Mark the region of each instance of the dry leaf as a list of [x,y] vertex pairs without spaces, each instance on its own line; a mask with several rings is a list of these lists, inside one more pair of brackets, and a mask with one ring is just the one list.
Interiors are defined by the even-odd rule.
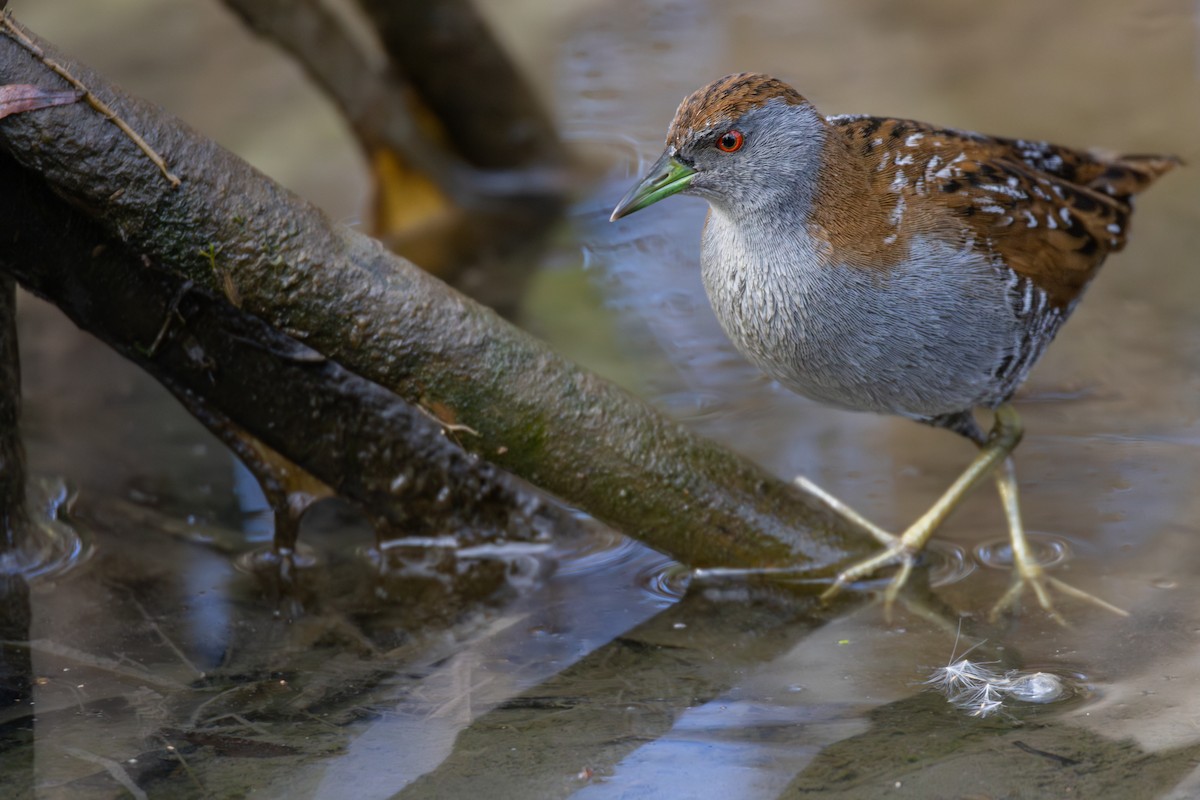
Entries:
[[81,99],[82,94],[74,90],[56,91],[47,91],[32,85],[10,84],[0,86],[0,119],[15,114],[53,106],[71,104]]

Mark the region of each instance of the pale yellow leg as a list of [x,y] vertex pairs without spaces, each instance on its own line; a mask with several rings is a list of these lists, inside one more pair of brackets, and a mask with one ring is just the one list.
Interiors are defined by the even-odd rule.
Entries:
[[1089,602],[1121,616],[1128,616],[1128,612],[1084,591],[1046,574],[1034,557],[1025,534],[1020,511],[1014,465],[1011,459],[1006,459],[1004,466],[995,473],[997,486],[1008,523],[1013,557],[1013,581],[1010,587],[993,608],[990,615],[993,621],[1003,612],[1015,606],[1025,586],[1031,586],[1041,607],[1056,621],[1065,626],[1065,621],[1053,606],[1048,590],[1054,588],[1066,595]]
[[835,595],[849,583],[864,577],[887,565],[899,562],[900,568],[884,593],[885,609],[889,611],[896,596],[910,575],[916,557],[933,533],[957,506],[969,490],[996,468],[998,463],[1006,459],[1019,442],[1023,431],[1019,416],[1011,406],[1005,405],[997,409],[991,434],[974,460],[933,505],[899,537],[893,537],[882,552],[853,565],[840,573],[833,584],[821,595],[824,600]]
[[886,546],[891,545],[899,538],[883,529],[863,516],[853,508],[803,476],[794,479],[794,483],[809,494],[817,497],[839,515],[868,532],[882,544]]

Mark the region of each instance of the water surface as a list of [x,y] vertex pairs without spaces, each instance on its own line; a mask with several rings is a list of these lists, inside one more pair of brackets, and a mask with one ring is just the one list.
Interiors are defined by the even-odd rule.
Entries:
[[[459,582],[427,575],[380,579],[360,555],[371,534],[348,510],[331,505],[309,520],[302,537],[323,564],[302,618],[289,623],[236,559],[269,536],[260,507],[227,453],[150,381],[27,297],[22,306],[27,445],[37,474],[64,478],[79,492],[73,512],[95,547],[89,562],[58,580],[35,583],[30,596],[34,704],[0,713],[0,778],[21,797],[160,797],[733,797],[1191,797],[1200,794],[1199,694],[1200,434],[1200,178],[1190,166],[1140,198],[1128,250],[1111,259],[1018,398],[1028,433],[1016,456],[1026,520],[1037,540],[1064,555],[1054,573],[1131,611],[1127,620],[1063,599],[1068,629],[1033,608],[994,629],[980,622],[1009,579],[994,554],[1006,531],[991,487],[976,492],[938,535],[971,565],[887,622],[878,606],[853,604],[824,611],[790,595],[754,596],[738,585],[691,585],[659,555],[598,526],[547,548],[462,560]],[[1166,151],[1199,162],[1200,64],[1194,6],[1186,2],[916,3],[605,1],[546,4],[483,2],[588,164],[568,221],[527,297],[522,323],[568,354],[622,383],[685,423],[788,477],[805,474],[890,529],[916,518],[973,454],[965,441],[909,422],[824,409],[794,396],[744,364],[719,331],[698,281],[698,246],[704,203],[677,198],[611,226],[606,215],[641,167],[656,157],[676,102],[701,83],[731,71],[766,70],[790,81],[826,113],[883,113],[994,133],[1133,152]],[[28,23],[139,94],[154,98],[351,224],[361,212],[366,178],[341,124],[286,60],[245,34],[215,3],[123,2],[86,31],[68,2],[25,9]],[[1070,700],[974,719],[919,683],[986,636],[979,658],[1066,676],[1078,690]]]

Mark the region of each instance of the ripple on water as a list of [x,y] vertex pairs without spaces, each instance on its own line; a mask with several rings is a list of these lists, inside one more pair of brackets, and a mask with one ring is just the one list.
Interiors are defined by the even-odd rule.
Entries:
[[588,527],[587,535],[580,536],[566,544],[554,547],[553,554],[558,561],[557,576],[575,576],[599,572],[632,561],[646,550],[636,542],[612,529],[592,523]]
[[929,578],[931,586],[938,587],[952,584],[962,580],[975,571],[977,565],[969,556],[965,548],[953,542],[934,540],[927,545],[923,554],[929,565]]
[[1032,665],[1009,674],[1010,686],[1008,692],[1010,699],[1022,704],[1037,705],[1065,704],[1066,708],[1077,709],[1080,705],[1094,703],[1101,697],[1102,691],[1087,674],[1058,665]]
[[1010,678],[1008,692],[1013,699],[1022,702],[1036,704],[1047,704],[1067,699],[1075,695],[1074,686],[1060,675],[1053,672],[1034,671],[1032,672],[1023,672]]
[[20,574],[28,581],[57,579],[88,561],[93,552],[91,537],[69,515],[75,495],[60,478],[32,479],[27,488],[30,517],[19,546],[0,555],[0,574],[11,575]]
[[270,546],[255,549],[241,554],[234,559],[233,566],[242,573],[253,575],[277,570],[285,557],[291,556],[293,567],[297,569],[309,569],[323,563],[318,553],[312,548],[302,543],[298,543],[290,553],[279,552]]
[[[1057,566],[1072,558],[1072,549],[1067,539],[1051,534],[1029,532],[1027,536],[1031,550],[1037,564],[1044,568]],[[1000,569],[1012,569],[1013,559],[1011,543],[1007,537],[980,543],[974,549],[975,558],[981,564],[988,567]]]
[[664,605],[675,602],[683,597],[693,576],[692,570],[666,556],[662,556],[638,571],[634,582],[654,599],[664,601]]
[[[936,539],[929,542],[920,553],[918,567],[928,568],[930,586],[939,587],[959,582],[974,572],[977,566],[964,547],[955,543]],[[886,569],[875,575],[854,581],[855,586],[863,588],[883,588],[890,584],[895,576],[894,572]],[[808,583],[809,579],[804,579],[797,582]],[[786,570],[779,573],[786,576]],[[765,569],[763,574],[770,574]]]
[[480,570],[490,571],[495,564],[504,564],[504,581],[510,587],[519,589],[536,587],[549,573],[548,544],[528,542],[491,542],[458,548],[453,537],[407,537],[387,541],[379,545],[362,546],[356,550],[357,556],[371,566],[373,573],[380,577],[405,579],[430,578],[454,582]]
[[654,552],[634,540],[598,523],[580,512],[578,518],[587,533],[555,547],[552,552],[557,561],[556,576],[580,576],[593,574],[641,563],[634,575],[634,583],[653,598],[668,604],[682,598],[692,575],[690,570],[668,557]]

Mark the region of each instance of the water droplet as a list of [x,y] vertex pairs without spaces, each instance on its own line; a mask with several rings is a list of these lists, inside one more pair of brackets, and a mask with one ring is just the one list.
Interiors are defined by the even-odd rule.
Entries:
[[1065,683],[1061,677],[1052,673],[1042,672],[1036,672],[1017,676],[1012,678],[1006,691],[1013,698],[1024,702],[1041,704],[1053,702],[1061,699],[1069,693]]

